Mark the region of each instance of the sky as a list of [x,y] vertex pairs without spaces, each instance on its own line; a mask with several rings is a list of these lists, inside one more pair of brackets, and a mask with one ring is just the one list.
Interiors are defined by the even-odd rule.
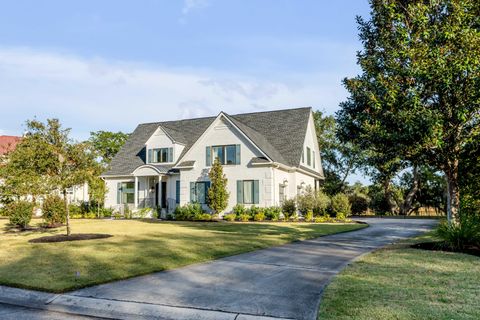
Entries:
[[367,17],[369,9],[367,0],[104,0],[28,0],[0,0],[0,135],[22,135],[26,119],[58,118],[67,127],[72,128],[72,136],[78,140],[87,139],[91,131],[102,130],[132,132],[138,123],[217,115],[221,110],[230,114],[309,106],[333,115],[347,95],[341,83],[343,78],[356,75],[359,71],[356,65],[356,52],[360,47],[355,15]]

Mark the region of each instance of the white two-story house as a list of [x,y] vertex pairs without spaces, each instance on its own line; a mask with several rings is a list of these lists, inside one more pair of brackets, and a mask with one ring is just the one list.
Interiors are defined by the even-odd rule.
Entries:
[[228,180],[229,202],[226,212],[230,211],[236,204],[253,205],[264,207],[281,205],[285,199],[294,197],[309,185],[317,189],[324,178],[311,107],[294,109],[231,115],[222,112],[215,117],[211,117],[141,124],[137,127],[123,147],[111,162],[110,168],[103,176],[108,188],[105,206],[121,210],[127,206],[133,210],[147,207],[160,208],[163,215],[174,210],[176,206],[192,202],[197,202],[205,205],[207,201],[207,191],[210,185],[208,173],[214,160],[218,158],[223,165],[224,172]]

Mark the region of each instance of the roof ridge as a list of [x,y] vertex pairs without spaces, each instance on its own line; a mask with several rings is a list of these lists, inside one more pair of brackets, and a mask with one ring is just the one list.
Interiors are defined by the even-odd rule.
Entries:
[[312,109],[311,105],[308,107],[300,107],[283,109],[279,109],[263,111],[248,112],[244,113],[230,114],[224,111],[220,111],[217,115],[213,116],[209,116],[190,118],[180,119],[176,120],[160,121],[141,123],[138,125],[144,125],[159,124],[183,121],[198,120],[204,119],[215,118],[219,115],[218,114],[222,113],[226,114],[230,116],[239,116],[243,115],[260,114],[278,112],[290,111],[304,109]]

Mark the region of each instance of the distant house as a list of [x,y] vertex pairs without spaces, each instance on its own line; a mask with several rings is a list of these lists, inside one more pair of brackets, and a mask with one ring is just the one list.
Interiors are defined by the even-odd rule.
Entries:
[[[14,151],[17,145],[22,141],[22,137],[18,136],[8,136],[2,135],[0,138],[0,162],[5,161],[8,153]],[[85,202],[89,200],[88,189],[88,183],[83,183],[85,184],[72,187],[67,190],[67,196],[70,203],[80,203]]]
[[206,207],[207,194],[210,184],[208,173],[214,160],[218,159],[223,165],[225,175],[228,179],[229,203],[226,211],[231,210],[236,204],[253,205],[264,207],[282,204],[285,199],[294,197],[308,186],[317,189],[324,178],[311,107],[294,109],[231,115],[221,111],[216,117],[211,117],[139,124],[126,143],[112,161],[109,170],[102,175],[108,187],[105,206],[121,210],[126,206],[133,210],[146,207],[161,208],[162,213],[172,212],[176,206],[196,201]]
[[18,143],[20,143],[22,138],[18,136],[11,136],[1,135],[0,138],[0,158],[2,158],[6,156],[9,152],[13,151]]

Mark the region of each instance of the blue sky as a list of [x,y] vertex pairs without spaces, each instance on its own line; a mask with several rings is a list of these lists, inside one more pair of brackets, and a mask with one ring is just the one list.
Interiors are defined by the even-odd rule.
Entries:
[[130,132],[139,123],[217,114],[221,110],[231,114],[273,109],[308,106],[333,114],[347,94],[340,83],[343,77],[356,75],[357,71],[355,53],[360,47],[355,20],[356,15],[366,16],[369,10],[367,0],[339,0],[335,1],[305,0],[150,0],[126,1],[0,0],[0,134],[22,134],[25,119],[57,117],[69,128],[76,139],[87,138],[91,130],[119,130]]

